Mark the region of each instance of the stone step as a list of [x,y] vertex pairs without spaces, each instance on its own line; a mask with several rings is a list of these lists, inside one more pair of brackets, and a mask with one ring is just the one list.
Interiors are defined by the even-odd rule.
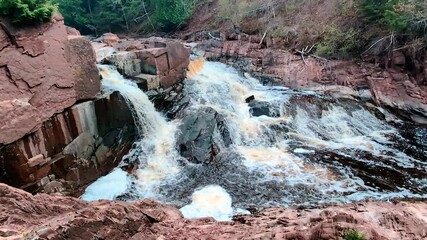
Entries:
[[140,74],[131,78],[136,81],[139,87],[143,89],[144,90],[154,90],[159,88],[160,86],[159,76],[158,75],[146,74]]

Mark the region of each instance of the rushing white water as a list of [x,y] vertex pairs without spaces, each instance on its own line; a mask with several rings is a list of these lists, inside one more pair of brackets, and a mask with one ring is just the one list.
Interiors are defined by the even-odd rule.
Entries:
[[[302,185],[315,190],[324,196],[320,202],[361,200],[366,198],[415,197],[421,196],[405,189],[384,193],[372,187],[354,174],[345,166],[338,165],[333,168],[309,159],[324,151],[336,152],[367,164],[383,164],[347,154],[354,151],[362,151],[389,161],[383,166],[390,168],[389,163],[394,163],[398,166],[409,169],[417,165],[418,169],[425,172],[427,168],[427,163],[422,159],[415,159],[398,150],[391,147],[392,142],[387,136],[398,136],[396,129],[378,119],[367,110],[361,107],[350,110],[338,104],[323,102],[309,104],[305,103],[300,107],[289,99],[296,94],[286,88],[263,86],[255,79],[247,75],[242,76],[234,69],[223,64],[207,62],[198,75],[192,76],[186,89],[188,95],[192,97],[192,108],[198,108],[206,106],[212,107],[227,118],[228,126],[233,136],[234,148],[244,159],[244,164],[253,171],[266,173],[266,177],[258,181],[274,180],[285,185],[296,186]],[[277,110],[278,116],[273,117],[263,116],[255,117],[250,114],[250,106],[245,102],[246,98],[253,95],[256,100],[269,103],[269,108]],[[288,133],[272,130],[279,125],[286,125]],[[305,95],[309,97],[320,98],[311,92],[303,92],[298,95]],[[283,195],[283,201],[292,205],[292,198]],[[298,144],[301,148],[291,148]]]
[[[186,217],[191,218],[210,216],[220,220],[229,220],[239,207],[256,206],[277,206],[356,201],[367,199],[386,199],[398,197],[427,197],[427,161],[411,153],[411,142],[400,135],[398,129],[377,118],[359,102],[353,101],[342,102],[314,92],[296,92],[284,87],[263,86],[258,80],[220,63],[199,61],[190,68],[194,70],[186,81],[183,94],[191,100],[185,114],[196,114],[198,109],[211,107],[225,118],[225,124],[231,135],[232,143],[228,148],[221,143],[221,136],[213,136],[215,140],[220,141],[221,159],[211,164],[193,164],[183,161],[176,148],[176,138],[180,122],[176,120],[169,122],[157,111],[144,93],[133,83],[123,78],[117,71],[107,66],[99,66],[103,76],[102,89],[109,91],[119,91],[131,107],[140,138],[127,157],[138,161],[139,167],[131,176],[123,177],[124,172],[116,171],[89,187],[82,199],[93,200],[104,198],[113,199],[121,194],[131,192],[137,198],[154,198],[163,202],[185,205],[181,210]],[[258,103],[262,111],[267,110],[270,114],[253,114]],[[247,103],[246,99],[252,95],[256,102]],[[191,205],[188,197],[193,192]],[[111,185],[111,191],[104,186]]]
[[124,171],[119,168],[116,168],[109,174],[100,178],[95,182],[85,189],[85,193],[80,197],[87,201],[91,201],[103,199],[110,200],[114,199],[122,194],[126,193],[126,192],[130,186],[131,182],[128,176],[128,173]]
[[[169,177],[173,177],[179,170],[176,159],[181,158],[175,149],[175,133],[177,129],[176,123],[172,122],[167,122],[163,116],[157,111],[144,92],[138,88],[136,84],[131,81],[126,79],[111,66],[100,65],[99,68],[103,77],[102,84],[103,90],[107,92],[115,91],[119,91],[124,98],[131,109],[140,139],[135,143],[136,147],[132,149],[128,155],[137,158],[136,160],[140,163],[139,169],[135,173],[141,197],[155,197],[155,189],[161,181]],[[93,200],[107,198],[101,194],[98,197],[93,194],[89,195],[85,194],[82,199]],[[121,182],[117,180],[116,185],[110,185],[112,190],[123,187]],[[97,181],[92,185],[103,184],[101,182],[110,177],[105,178]],[[117,195],[106,193],[110,200]],[[110,175],[115,174],[114,170]],[[91,190],[92,186],[87,189]]]

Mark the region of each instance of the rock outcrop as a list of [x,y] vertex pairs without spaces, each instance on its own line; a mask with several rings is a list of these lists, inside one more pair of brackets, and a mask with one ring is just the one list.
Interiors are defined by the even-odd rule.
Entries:
[[207,108],[188,115],[183,119],[183,123],[180,127],[180,134],[177,140],[177,146],[182,156],[186,158],[191,162],[200,164],[201,163],[209,163],[215,160],[217,155],[220,153],[222,147],[227,147],[232,144],[232,141],[230,133],[226,125],[224,117],[212,108]]
[[115,93],[110,96],[78,104],[51,118],[43,123],[40,129],[0,149],[0,181],[33,192],[44,192],[48,193],[59,192],[66,194],[73,194],[79,191],[79,188],[106,174],[119,164],[123,155],[127,153],[134,141],[135,133],[133,119],[125,101],[119,94]]
[[120,73],[128,77],[140,82],[140,87],[147,90],[162,88],[166,89],[182,81],[185,77],[186,69],[189,64],[191,50],[178,41],[174,40],[153,37],[153,38],[133,40],[134,39],[119,39],[108,34],[98,39],[93,45],[99,54],[105,57],[97,59],[99,62],[115,65]]
[[0,238],[9,240],[26,238],[31,239],[35,238],[46,239],[150,239],[298,239],[305,240],[314,239],[319,240],[342,239],[345,234],[351,231],[355,231],[363,235],[366,240],[421,240],[427,238],[427,203],[423,202],[378,203],[374,202],[364,203],[356,203],[310,209],[268,209],[249,215],[236,216],[232,222],[217,222],[211,218],[205,218],[192,220],[184,219],[178,210],[168,205],[160,204],[150,200],[139,201],[132,203],[106,201],[86,202],[73,198],[40,194],[33,196],[29,193],[0,184]]
[[[241,34],[223,32],[220,39],[213,39],[201,41],[194,49],[195,53],[201,54],[208,59],[219,60],[233,65],[262,79],[266,79],[295,89],[308,90],[318,90],[328,92],[333,95],[348,96],[364,98],[372,98],[379,105],[396,109],[402,116],[418,123],[425,124],[427,116],[425,109],[427,109],[427,73],[425,65],[418,64],[417,70],[410,72],[405,65],[405,60],[401,52],[396,52],[390,60],[392,68],[385,69],[368,62],[320,59],[312,57],[303,57],[299,54],[284,49],[284,44],[282,40],[268,37],[263,38]],[[365,93],[370,90],[370,94]]]
[[99,76],[95,64],[95,58],[89,41],[82,37],[73,36],[69,38],[67,34],[67,29],[61,16],[57,15],[50,23],[30,28],[16,28],[4,19],[0,19],[0,89],[2,93],[0,97],[0,121],[2,125],[0,129],[0,144],[9,144],[29,133],[37,131],[47,119],[69,107],[78,101],[94,98],[95,94],[100,90]]
[[91,44],[86,38],[80,36],[78,31],[65,26],[62,17],[58,15],[51,22],[35,27],[26,27],[16,28],[4,19],[0,19],[0,123],[0,181],[33,192],[75,194],[82,187],[108,172],[118,164],[133,142],[135,134],[134,125],[131,113],[122,97],[115,93],[108,96],[97,96],[100,90],[100,78],[96,63],[95,54]]

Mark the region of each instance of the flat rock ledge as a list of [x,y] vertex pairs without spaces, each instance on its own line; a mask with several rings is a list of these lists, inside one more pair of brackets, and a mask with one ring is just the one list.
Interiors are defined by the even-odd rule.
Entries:
[[406,239],[414,240],[427,238],[427,202],[418,201],[393,203],[385,202],[367,202],[323,207],[315,209],[267,209],[252,215],[235,216],[232,222],[218,222],[210,218],[205,218],[192,220],[184,219],[178,209],[172,206],[158,203],[152,200],[143,200],[131,203],[107,201],[86,202],[76,198],[39,194],[34,196],[24,191],[0,183],[0,239],[142,239],[303,239],[342,239],[345,234],[353,230],[364,235],[365,239]]

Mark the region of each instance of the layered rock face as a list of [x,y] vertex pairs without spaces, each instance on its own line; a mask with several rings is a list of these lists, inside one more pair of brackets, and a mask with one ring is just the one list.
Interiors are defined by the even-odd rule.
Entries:
[[197,45],[195,49],[200,51],[205,57],[226,62],[234,65],[261,78],[271,79],[281,84],[295,89],[308,90],[320,90],[334,94],[366,98],[372,98],[377,104],[395,109],[404,117],[422,124],[427,124],[427,78],[426,63],[415,62],[410,70],[402,52],[396,52],[388,64],[391,68],[385,69],[381,68],[374,64],[362,62],[329,60],[303,56],[299,53],[293,53],[284,49],[284,41],[268,37],[264,38],[229,32],[223,32],[219,39],[212,39],[203,41]]
[[119,163],[123,155],[127,153],[134,139],[135,131],[131,113],[122,97],[117,94],[96,97],[100,89],[100,80],[94,52],[90,42],[79,35],[78,31],[68,28],[64,25],[62,17],[56,16],[51,22],[35,28],[15,28],[4,19],[0,19],[0,123],[0,181],[33,192],[60,192],[66,194],[76,193],[80,188],[107,173]]
[[125,101],[119,94],[115,93],[106,98],[99,99],[78,104],[51,118],[43,123],[41,128],[34,133],[26,136],[11,144],[4,146],[0,152],[1,172],[0,181],[19,187],[31,192],[44,192],[48,193],[59,192],[66,194],[71,194],[79,190],[79,187],[84,186],[112,170],[120,161],[123,155],[127,153],[134,139],[135,133],[134,125],[131,113],[127,106]]
[[364,236],[368,240],[421,240],[427,238],[427,204],[422,202],[380,203],[357,203],[311,209],[269,209],[250,215],[235,216],[233,222],[217,222],[210,218],[205,218],[193,220],[184,219],[179,211],[172,206],[160,204],[150,200],[146,200],[130,203],[106,201],[88,202],[73,198],[41,194],[33,196],[23,191],[0,184],[0,238],[7,239],[37,238],[46,239],[122,239],[296,239],[305,240],[314,239],[319,240],[342,239],[345,234],[351,231],[356,231]]
[[0,129],[0,144],[9,144],[29,133],[36,131],[41,127],[42,123],[57,113],[79,101],[93,98],[100,89],[99,78],[96,68],[94,55],[89,41],[84,38],[76,36],[69,37],[61,16],[57,16],[49,23],[33,28],[15,28],[4,19],[0,19],[0,89],[2,93],[0,97],[0,121],[2,125]]
[[98,42],[93,45],[101,57],[97,61],[105,63],[115,65],[120,73],[128,77],[140,82],[140,87],[146,90],[162,88],[168,88],[182,81],[185,77],[186,69],[189,64],[191,50],[178,41],[167,39],[153,37],[153,38],[133,40],[135,39],[120,39],[113,34],[107,34],[97,40]]

